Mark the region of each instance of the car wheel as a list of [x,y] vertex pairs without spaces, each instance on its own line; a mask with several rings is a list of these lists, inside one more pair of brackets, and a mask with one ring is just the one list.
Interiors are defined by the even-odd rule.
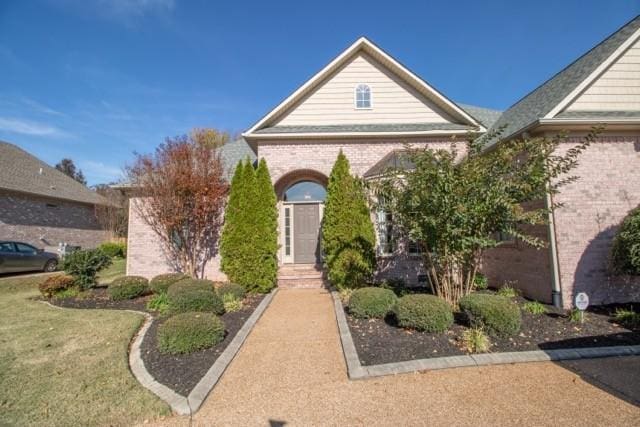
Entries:
[[52,260],[47,261],[44,267],[44,271],[47,272],[53,272],[56,270],[58,262],[57,261],[52,259]]

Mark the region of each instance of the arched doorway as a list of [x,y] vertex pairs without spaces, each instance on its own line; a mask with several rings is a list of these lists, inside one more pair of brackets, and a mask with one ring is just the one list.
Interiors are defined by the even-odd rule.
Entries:
[[275,186],[279,200],[281,232],[280,231],[281,257],[282,264],[320,264],[320,228],[326,196],[326,189],[327,177],[315,171],[302,170],[292,172],[279,179]]

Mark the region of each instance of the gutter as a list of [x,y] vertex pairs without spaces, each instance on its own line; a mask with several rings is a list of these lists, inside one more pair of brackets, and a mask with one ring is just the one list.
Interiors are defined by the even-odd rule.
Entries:
[[[563,306],[560,277],[555,225],[553,210],[550,210],[548,216],[548,238],[550,246],[550,257],[552,281],[552,302],[555,307],[562,308]],[[552,202],[551,195],[547,193],[545,200],[545,208],[550,209]]]

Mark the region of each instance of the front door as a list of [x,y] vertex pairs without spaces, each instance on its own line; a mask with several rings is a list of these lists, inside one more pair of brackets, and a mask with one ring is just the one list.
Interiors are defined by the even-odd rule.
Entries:
[[294,204],[294,263],[311,263],[315,264],[319,263],[319,239],[320,227],[319,204]]

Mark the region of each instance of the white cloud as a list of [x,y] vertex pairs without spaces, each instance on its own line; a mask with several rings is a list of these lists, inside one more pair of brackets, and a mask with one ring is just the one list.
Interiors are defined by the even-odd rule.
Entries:
[[13,133],[38,136],[63,137],[68,137],[72,135],[54,126],[43,123],[8,117],[0,117],[0,130],[2,130]]

